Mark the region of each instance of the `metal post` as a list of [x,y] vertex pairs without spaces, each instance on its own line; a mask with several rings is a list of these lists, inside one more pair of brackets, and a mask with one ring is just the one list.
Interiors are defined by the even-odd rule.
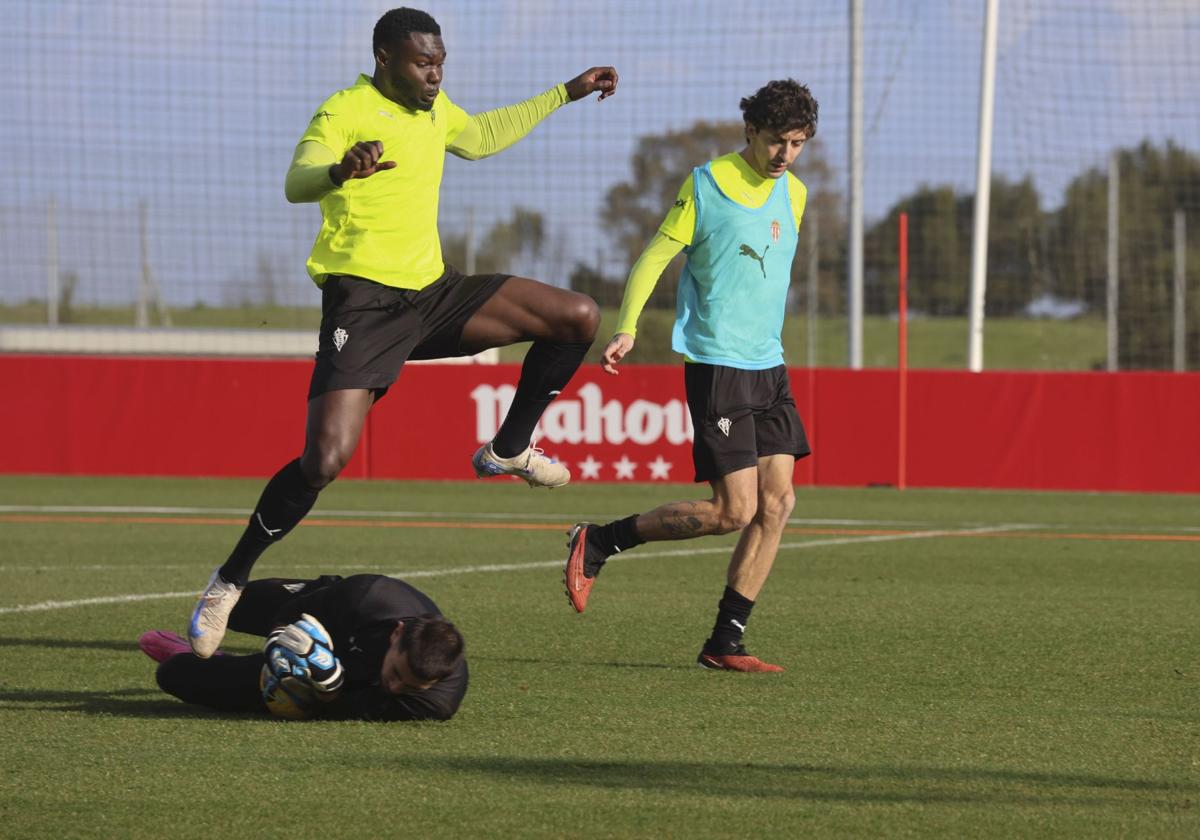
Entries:
[[1107,240],[1107,285],[1106,289],[1107,307],[1107,371],[1118,371],[1118,306],[1119,284],[1119,164],[1118,152],[1114,151],[1110,157],[1108,177]]
[[905,490],[907,483],[907,432],[908,410],[908,336],[907,327],[908,273],[908,214],[901,212],[898,219],[898,406],[898,453],[897,486],[898,490]]
[[60,318],[59,307],[61,294],[60,285],[59,252],[57,232],[56,209],[55,199],[51,197],[48,202],[47,215],[47,323],[51,326],[58,326]]
[[172,327],[171,318],[159,285],[151,267],[149,255],[148,204],[143,200],[139,205],[141,269],[141,279],[136,316],[136,326],[146,328],[149,324],[148,308],[150,300],[153,299],[158,317],[160,326]]
[[147,207],[145,201],[139,203],[139,240],[141,263],[137,301],[135,311],[135,327],[144,328],[149,327],[148,302],[150,292],[148,268],[148,234]]
[[1185,315],[1186,279],[1186,238],[1185,215],[1182,209],[1177,209],[1174,214],[1174,354],[1174,370],[1181,373],[1187,369],[1186,348],[1186,320]]
[[984,30],[979,119],[976,185],[969,308],[968,366],[973,373],[983,370],[983,330],[986,283],[991,171],[998,5],[1000,0],[987,0]]
[[848,361],[851,369],[861,369],[863,362],[863,240],[864,235],[863,204],[863,4],[862,0],[851,0],[850,51],[849,199],[848,286]]

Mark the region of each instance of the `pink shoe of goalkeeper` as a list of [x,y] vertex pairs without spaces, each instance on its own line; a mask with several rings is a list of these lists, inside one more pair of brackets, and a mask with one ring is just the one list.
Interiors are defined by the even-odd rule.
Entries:
[[176,655],[191,653],[191,647],[187,640],[172,632],[159,630],[145,632],[139,639],[139,649],[153,660],[160,663]]

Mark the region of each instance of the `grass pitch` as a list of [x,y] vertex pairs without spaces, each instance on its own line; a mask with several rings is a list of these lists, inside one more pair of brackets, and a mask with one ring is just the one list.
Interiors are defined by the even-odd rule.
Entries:
[[[0,835],[7,837],[871,837],[1192,837],[1200,835],[1200,657],[1196,623],[1200,546],[1196,497],[800,489],[793,523],[746,637],[752,651],[789,669],[781,676],[711,673],[693,664],[722,589],[730,538],[646,545],[607,566],[582,617],[571,612],[559,582],[565,529],[578,518],[602,521],[702,491],[681,485],[582,486],[537,493],[519,484],[337,483],[325,493],[310,520],[260,561],[257,576],[379,571],[409,578],[435,599],[466,635],[473,683],[458,717],[446,724],[294,723],[204,712],[159,693],[135,639],[146,628],[182,629],[196,591],[235,541],[261,481],[0,478]],[[255,640],[231,633],[230,648],[249,651]]]

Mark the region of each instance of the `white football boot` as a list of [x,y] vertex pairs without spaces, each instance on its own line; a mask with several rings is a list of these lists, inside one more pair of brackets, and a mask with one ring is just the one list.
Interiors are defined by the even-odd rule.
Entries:
[[545,456],[542,450],[531,445],[523,452],[510,458],[503,458],[496,455],[490,442],[477,450],[472,459],[473,468],[478,478],[486,478],[501,475],[514,475],[524,480],[532,487],[545,487],[550,488],[563,486],[571,480],[570,471],[563,465]]
[[213,573],[205,589],[201,594],[191,618],[188,629],[189,642],[193,653],[202,658],[210,658],[217,650],[225,634],[229,616],[240,597],[243,588],[220,579],[219,570]]

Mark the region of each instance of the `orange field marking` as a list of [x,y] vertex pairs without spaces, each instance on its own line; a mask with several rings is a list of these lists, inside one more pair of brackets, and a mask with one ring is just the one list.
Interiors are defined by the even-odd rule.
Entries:
[[[59,514],[12,514],[0,516],[0,522],[35,523],[110,524],[225,525],[244,525],[248,521],[244,518],[221,517],[114,516]],[[308,518],[302,523],[306,526],[331,527],[403,528],[444,528],[522,530],[548,530],[561,529],[569,526],[562,524],[536,523],[492,523],[445,521],[418,521],[412,520],[396,521]]]
[[[944,537],[981,538],[1019,538],[1053,540],[1145,541],[1174,542],[1200,542],[1200,535],[1102,533],[1066,532],[996,531],[994,532],[953,532],[940,535]],[[852,530],[787,528],[784,533],[844,535],[900,535],[914,532],[906,530]]]
[[[172,525],[243,525],[246,521],[243,517],[81,515],[77,514],[0,514],[0,523],[133,524]],[[567,523],[523,523],[403,520],[391,521],[372,519],[325,519],[318,516],[303,520],[304,527],[403,528],[535,531],[561,530]],[[968,532],[939,534],[944,537],[1008,539],[1080,540],[1147,542],[1200,542],[1200,535],[1111,533],[1010,531],[993,532]],[[897,536],[919,532],[915,529],[869,529],[788,527],[785,534],[820,536]]]
[[1004,533],[984,533],[962,534],[966,537],[1005,537],[1039,539],[1056,540],[1062,539],[1085,540],[1120,541],[1195,542],[1200,542],[1200,535],[1146,534],[1107,534],[1036,532],[1008,532]]

